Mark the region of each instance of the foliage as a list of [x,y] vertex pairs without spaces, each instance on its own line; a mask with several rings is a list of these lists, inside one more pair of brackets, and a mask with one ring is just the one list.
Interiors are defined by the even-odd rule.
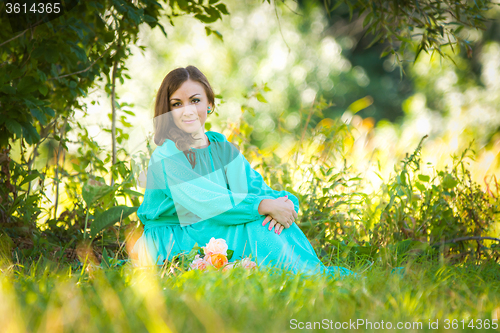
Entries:
[[[421,173],[420,166],[419,151],[421,148],[420,144],[413,154],[404,160],[401,170],[396,170],[396,176],[383,186],[382,201],[380,205],[381,213],[380,221],[373,227],[373,244],[386,244],[408,239],[423,242],[436,247],[442,244],[452,242],[447,251],[450,256],[455,257],[459,260],[468,254],[474,254],[478,260],[483,257],[490,257],[495,251],[495,242],[491,248],[479,242],[482,236],[487,236],[492,230],[494,224],[500,216],[499,193],[485,193],[479,186],[471,180],[470,173],[466,168],[464,163],[470,148],[466,149],[460,156],[453,156],[454,164],[451,170],[437,171],[433,177]],[[461,242],[455,243],[457,238],[466,238]],[[477,242],[477,251],[474,247],[473,240]]]
[[[248,143],[242,143],[244,154],[254,153],[261,162],[257,165],[275,190],[288,190],[299,198],[301,212],[298,223],[314,247],[323,258],[338,256],[353,264],[354,256],[362,256],[368,261],[379,260],[397,265],[386,253],[391,249],[401,254],[434,255],[441,253],[460,262],[474,258],[478,260],[494,259],[499,240],[490,237],[494,226],[500,219],[499,199],[500,187],[496,183],[496,193],[483,191],[479,185],[473,182],[464,160],[472,150],[468,147],[460,156],[453,156],[454,163],[451,171],[439,169],[432,178],[420,171],[420,154],[423,138],[412,155],[405,158],[401,170],[395,168],[396,173],[381,185],[381,193],[365,193],[365,180],[361,174],[353,174],[351,166],[347,166],[345,156],[353,136],[353,126],[336,119],[325,118],[312,129],[309,125],[310,117],[317,113],[322,116],[321,112],[327,105],[321,97],[318,102],[314,101],[300,134],[296,134],[296,145],[282,161],[273,151],[275,147],[271,146],[268,151],[257,150]],[[250,134],[253,128],[241,121],[240,129],[233,129],[232,133]],[[298,181],[294,176],[296,172],[304,176]],[[473,242],[477,242],[477,250],[473,247]],[[342,167],[337,166],[339,161],[343,161]],[[278,132],[284,131],[280,126]]]
[[[2,181],[0,185],[0,218],[6,232],[21,246],[23,242],[28,246],[26,254],[30,254],[34,243],[40,241],[62,250],[78,229],[86,233],[89,212],[89,206],[85,211],[79,202],[81,198],[81,185],[93,178],[104,183],[104,177],[111,173],[113,181],[119,176],[124,180],[116,195],[130,200],[136,207],[141,194],[131,190],[134,173],[122,162],[114,163],[109,171],[104,165],[111,160],[110,153],[104,161],[99,158],[102,150],[77,119],[77,109],[86,112],[87,106],[81,102],[81,97],[86,97],[90,89],[106,78],[105,92],[112,96],[112,103],[122,115],[119,119],[124,129],[133,126],[124,119],[124,114],[134,113],[126,109],[127,103],[119,103],[115,98],[114,90],[117,78],[122,84],[128,76],[125,62],[131,53],[130,46],[136,43],[140,26],[146,24],[152,28],[158,27],[167,38],[164,27],[159,21],[161,14],[169,17],[193,14],[200,22],[211,23],[229,14],[224,4],[211,1],[207,4],[188,1],[171,1],[165,6],[154,0],[128,1],[115,0],[111,1],[77,1],[75,8],[63,7],[63,15],[49,21],[53,17],[43,18],[43,24],[27,26],[21,33],[5,28],[0,33],[0,79],[0,138],[2,173]],[[53,216],[51,210],[44,213],[47,217],[45,235],[37,226],[44,197],[50,201],[46,194],[45,183],[52,178],[56,191],[56,199]],[[81,130],[76,143],[81,146],[71,162],[75,174],[71,174],[65,162],[68,143],[74,143],[67,137],[70,131],[75,132]],[[57,219],[59,185],[63,179],[68,180],[66,187],[73,202]],[[51,150],[44,171],[37,170],[37,158],[45,140],[50,145],[58,145],[57,149]],[[110,225],[117,219],[106,215],[101,215],[106,222],[95,222],[101,227],[92,229],[92,235],[96,235],[99,230]],[[118,211],[114,190],[101,205]],[[13,145],[20,145],[20,161],[13,160],[9,155]],[[118,137],[112,139],[120,144],[128,138],[128,134],[118,127]],[[38,178],[38,187],[35,191],[32,187],[32,182]],[[3,2],[0,6],[0,15],[6,15]],[[92,168],[90,178],[86,169],[89,164]],[[64,230],[74,227],[73,234]]]
[[388,41],[388,46],[381,52],[381,57],[394,53],[402,71],[402,62],[406,61],[405,52],[414,53],[414,63],[422,51],[439,53],[443,57],[447,57],[453,62],[453,58],[442,48],[449,45],[454,52],[454,45],[458,53],[461,47],[467,50],[467,56],[472,57],[472,50],[471,43],[459,33],[465,28],[472,28],[485,30],[486,14],[493,6],[498,4],[488,0],[473,1],[422,1],[418,0],[402,1],[372,1],[350,0],[323,0],[324,6],[329,14],[341,5],[348,6],[351,21],[355,12],[361,17],[364,12],[363,21],[363,27],[367,27],[365,33],[370,33],[374,36],[368,48],[378,42]]

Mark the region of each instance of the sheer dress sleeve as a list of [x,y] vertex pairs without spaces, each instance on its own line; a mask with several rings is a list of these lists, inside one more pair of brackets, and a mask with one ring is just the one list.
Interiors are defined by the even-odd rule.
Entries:
[[260,174],[252,168],[250,164],[234,145],[228,141],[222,134],[218,133],[218,141],[211,142],[211,168],[206,172],[201,172],[199,168],[194,169],[181,151],[174,149],[173,143],[151,157],[147,174],[147,189],[154,190],[160,190],[166,200],[159,204],[170,207],[169,212],[175,211],[181,226],[187,225],[206,220],[222,225],[236,225],[254,221],[264,216],[259,214],[258,209],[260,202],[265,199],[274,199],[287,194],[294,204],[295,209],[298,213],[298,201],[295,196],[285,191],[275,191],[267,185]]

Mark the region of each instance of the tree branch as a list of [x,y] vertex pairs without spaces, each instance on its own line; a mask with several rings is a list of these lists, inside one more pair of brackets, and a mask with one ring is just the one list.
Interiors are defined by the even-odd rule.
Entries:
[[21,33],[6,41],[0,44],[0,48],[1,47],[6,44],[13,40],[14,40],[20,37],[26,33],[26,31],[30,30],[30,29],[35,27],[41,22],[42,22],[45,17],[45,15],[42,19],[35,23],[31,26],[25,30]]
[[102,58],[112,47],[115,44],[113,43],[102,55],[93,62],[90,66],[83,70],[72,73],[67,74],[56,77],[50,78],[46,80],[51,80],[58,79],[66,77],[73,75],[79,74],[87,71],[96,64],[96,62]]
[[25,30],[21,33],[6,41],[1,44],[0,43],[0,47],[1,47],[6,44],[13,40],[18,38],[25,34],[28,29]]

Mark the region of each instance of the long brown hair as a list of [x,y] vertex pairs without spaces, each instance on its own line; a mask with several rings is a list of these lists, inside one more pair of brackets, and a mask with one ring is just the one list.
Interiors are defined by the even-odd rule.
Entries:
[[178,149],[182,151],[187,150],[196,140],[193,135],[185,132],[176,126],[170,112],[170,98],[172,94],[179,89],[181,85],[189,79],[198,82],[203,86],[207,96],[208,102],[212,104],[215,110],[215,105],[214,101],[215,97],[214,93],[205,75],[199,69],[194,66],[188,66],[185,68],[178,68],[169,72],[164,79],[157,93],[156,97],[153,123],[155,131],[154,141],[157,146],[161,146],[166,139],[172,140]]

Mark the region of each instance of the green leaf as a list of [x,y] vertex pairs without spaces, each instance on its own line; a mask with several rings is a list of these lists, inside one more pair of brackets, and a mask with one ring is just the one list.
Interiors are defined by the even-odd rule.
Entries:
[[48,113],[48,115],[53,117],[55,116],[55,112],[52,108],[48,107],[42,107],[42,108],[47,115]]
[[223,36],[220,32],[216,30],[212,30],[212,31],[215,35],[216,37],[222,41],[223,41]]
[[117,222],[126,218],[133,213],[136,212],[139,206],[135,207],[130,207],[122,205],[112,207],[106,211],[96,216],[96,217],[92,223],[90,233],[91,237],[95,237],[100,231],[106,228],[111,226]]
[[7,216],[10,216],[20,204],[24,199],[27,195],[27,193],[23,193],[16,198],[13,203],[10,207],[7,212]]
[[153,17],[149,15],[145,14],[143,17],[145,22],[156,22],[157,20]]
[[354,4],[353,6],[351,2],[347,2],[347,4],[349,8],[349,21],[352,21],[353,16]]
[[121,122],[123,126],[128,128],[133,127],[133,125],[127,122],[123,119],[120,119],[120,123]]
[[266,99],[264,98],[260,92],[257,92],[256,96],[257,100],[263,103],[268,103]]
[[425,192],[426,189],[424,185],[418,182],[415,182],[415,186],[422,192]]
[[131,111],[126,110],[122,110],[123,112],[130,115],[135,116],[135,113]]
[[89,180],[82,188],[82,196],[88,207],[90,207],[96,202],[103,197],[111,193],[115,192],[119,184],[115,184],[114,186],[109,186],[105,184],[99,183],[93,180]]
[[376,42],[380,40],[380,38],[384,35],[383,33],[379,33],[370,43],[365,49],[367,49],[373,46]]
[[424,182],[428,182],[430,181],[430,177],[426,175],[423,175],[419,174],[418,177],[418,179]]
[[366,25],[370,24],[373,18],[373,12],[369,12],[365,18],[363,22],[363,29]]
[[448,189],[454,188],[458,183],[458,182],[452,175],[448,174],[445,175],[443,182],[443,186]]
[[105,266],[103,267],[108,268],[110,268],[111,267],[109,259],[109,256],[107,252],[106,248],[104,248],[102,254],[102,259],[101,266],[103,266],[103,262]]
[[225,15],[229,15],[229,12],[228,12],[225,4],[221,3],[215,6],[220,12],[221,12]]
[[11,133],[15,133],[18,139],[19,137],[20,139],[22,132],[22,128],[21,126],[16,120],[12,119],[7,119],[5,122],[7,128]]
[[31,174],[25,177],[21,183],[18,185],[21,186],[41,176],[41,175],[37,170],[33,170]]
[[35,109],[30,109],[30,113],[43,125],[45,125],[47,124],[47,120],[45,116],[38,108],[33,108]]
[[39,80],[43,82],[46,81],[47,81],[47,77],[45,73],[39,69],[37,69],[37,72]]
[[141,23],[141,19],[140,18],[133,10],[129,10],[127,13],[128,17],[129,15],[131,19],[137,24]]
[[3,92],[7,94],[14,94],[16,93],[16,89],[13,87],[8,85],[4,85],[0,88],[0,92]]
[[72,46],[70,46],[70,50],[77,56],[78,60],[83,61],[81,62],[86,62],[87,60],[87,56],[84,50],[78,46],[75,45],[74,47]]
[[38,89],[40,93],[44,96],[46,96],[48,92],[48,88],[47,86],[42,84],[42,85],[39,86]]
[[40,136],[33,124],[27,122],[23,122],[21,125],[22,127],[22,131],[27,143],[29,144],[33,144],[39,141],[40,140]]
[[54,64],[58,63],[60,52],[59,54],[58,49],[56,49],[53,47],[47,46],[44,50],[44,54],[45,60],[49,63]]
[[166,38],[168,37],[166,32],[163,26],[164,25],[158,24],[157,26],[159,27],[163,34]]
[[232,257],[234,253],[234,250],[229,250],[228,248],[227,253],[227,258],[229,261]]
[[215,8],[213,7],[206,7],[204,8],[207,14],[210,15],[211,19],[214,23],[217,19],[221,18],[220,12]]
[[212,17],[200,14],[196,14],[194,17],[201,21],[205,23],[212,23],[216,21],[217,19],[216,17],[215,19]]
[[142,193],[128,189],[122,189],[121,191],[126,194],[127,194],[132,197],[137,196],[138,196],[142,197],[143,195]]
[[189,261],[193,261],[196,255],[201,248],[195,242],[195,244],[186,257]]
[[393,51],[392,45],[388,45],[382,52],[380,56],[380,58],[382,58],[386,56]]
[[36,79],[34,77],[30,76],[24,76],[20,81],[17,86],[18,92],[26,94],[36,90],[38,89],[38,83]]

